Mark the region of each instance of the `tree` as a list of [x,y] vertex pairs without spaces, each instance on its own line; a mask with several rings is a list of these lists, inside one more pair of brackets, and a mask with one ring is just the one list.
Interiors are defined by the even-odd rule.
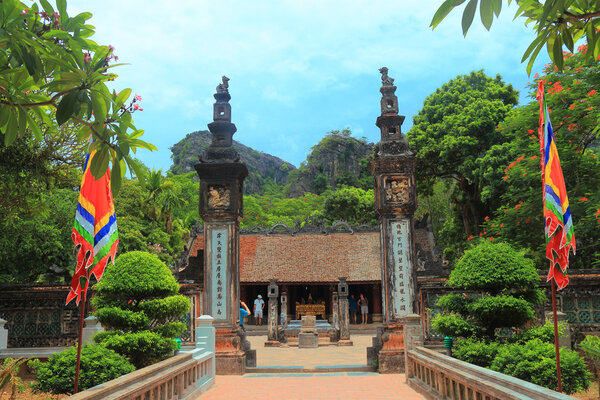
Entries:
[[[598,121],[600,117],[600,95],[595,92],[600,84],[600,64],[589,65],[586,61],[586,47],[582,45],[576,54],[565,53],[565,65],[562,72],[556,71],[554,65],[548,65],[543,76],[538,76],[531,86],[532,94],[537,90],[537,81],[543,80],[547,89],[546,100],[549,110],[568,194],[576,232],[577,254],[570,261],[570,268],[592,268],[600,264],[600,252],[596,244],[600,239],[600,164],[598,158]],[[548,266],[545,254],[544,222],[541,216],[542,204],[540,170],[540,152],[538,135],[539,105],[536,100],[511,111],[498,129],[510,140],[500,145],[494,146],[481,158],[481,163],[487,166],[482,187],[482,199],[493,198],[499,199],[498,207],[484,219],[481,234],[485,237],[501,238],[519,248],[528,249],[537,266]]]
[[103,277],[95,286],[97,295],[92,299],[92,304],[96,309],[95,316],[109,331],[94,336],[97,342],[127,357],[138,368],[159,360],[171,354],[175,348],[174,338],[178,337],[186,330],[186,324],[178,321],[181,316],[189,311],[190,305],[186,297],[178,294],[179,286],[169,269],[155,255],[142,252],[129,252],[118,257],[114,265],[108,265]]
[[457,183],[453,188],[452,200],[459,210],[466,236],[479,233],[479,226],[491,205],[481,200],[482,174],[486,166],[481,163],[479,158],[493,146],[505,142],[506,138],[497,132],[496,128],[513,106],[517,104],[518,94],[511,85],[506,85],[498,74],[493,80],[480,71],[470,74],[459,76],[444,85],[425,100],[423,108],[414,119],[414,125],[408,133],[409,142],[416,151],[419,164],[417,175],[421,182],[420,191],[429,194],[430,189],[437,180],[452,180]]
[[[525,24],[533,23],[533,29],[537,32],[537,36],[524,53],[522,61],[529,59],[526,72],[530,73],[534,62],[541,49],[545,46],[550,57],[559,70],[563,70],[563,45],[573,53],[576,41],[585,37],[590,49],[587,57],[589,63],[596,63],[600,54],[600,4],[595,0],[564,1],[552,0],[541,1],[527,0],[516,0],[518,7],[514,17],[526,18]],[[466,35],[473,21],[478,3],[482,24],[489,30],[492,24],[494,15],[498,16],[501,12],[503,0],[469,0],[463,11],[462,22],[463,35]],[[430,25],[434,28],[456,7],[462,4],[465,0],[446,0],[438,9],[433,17]],[[508,0],[509,5],[513,0]]]
[[141,140],[142,131],[133,126],[132,112],[139,109],[137,102],[142,99],[137,95],[126,105],[132,91],[127,89],[111,93],[105,84],[118,76],[108,71],[119,64],[109,65],[117,59],[111,46],[101,46],[90,39],[94,32],[93,27],[85,22],[91,17],[91,13],[82,13],[74,17],[69,16],[66,9],[66,0],[57,0],[55,9],[45,0],[41,0],[42,8],[36,2],[29,6],[17,0],[2,0],[0,4],[0,100],[0,133],[6,145],[12,145],[18,137],[27,137],[31,134],[40,139],[45,126],[53,126],[53,119],[60,126],[70,120],[79,125],[78,140],[84,142],[91,136],[94,140],[89,149],[98,151],[91,164],[92,173],[97,177],[103,175],[112,161],[111,183],[116,192],[128,166],[138,174],[142,174],[139,164],[129,154],[139,148],[155,150],[154,146]]
[[327,222],[332,223],[339,221],[343,221],[352,224],[376,224],[377,222],[374,205],[374,190],[364,190],[359,188],[347,186],[327,193],[324,200],[323,211],[316,215],[324,218]]
[[439,299],[439,304],[445,312],[434,319],[431,325],[437,330],[448,336],[458,336],[485,335],[490,338],[495,338],[497,328],[508,327],[520,327],[534,317],[533,306],[541,303],[544,298],[543,292],[538,288],[539,276],[532,260],[526,258],[506,243],[494,243],[484,241],[466,251],[458,261],[455,268],[451,273],[447,284],[455,289],[477,292],[475,293],[456,293],[443,296]]

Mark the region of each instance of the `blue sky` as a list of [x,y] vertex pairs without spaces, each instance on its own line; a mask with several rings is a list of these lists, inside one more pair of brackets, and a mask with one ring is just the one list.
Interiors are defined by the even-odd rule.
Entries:
[[[364,137],[373,142],[379,141],[379,131],[374,124],[379,113],[380,66],[387,66],[397,86],[400,113],[406,117],[402,132],[407,132],[426,97],[447,81],[459,75],[483,68],[490,77],[499,74],[521,92],[521,102],[529,101],[525,87],[529,79],[520,58],[535,35],[520,20],[513,21],[514,8],[505,9],[488,33],[477,17],[469,33],[464,39],[460,26],[462,10],[455,10],[433,31],[428,26],[441,0],[356,1],[352,0],[234,1],[185,0],[176,2],[111,0],[94,1],[72,0],[67,4],[70,16],[86,10],[93,13],[91,23],[97,29],[94,38],[100,44],[113,45],[120,61],[130,64],[113,70],[119,75],[113,86],[118,91],[129,86],[142,97],[143,112],[135,112],[134,119],[137,127],[145,130],[144,139],[154,144],[159,151],[139,151],[138,156],[147,166],[165,171],[171,164],[169,147],[195,130],[205,130],[212,119],[213,93],[223,74],[230,78],[232,118],[238,129],[234,139],[256,149],[282,158],[298,166],[327,131],[350,127],[356,137]],[[549,57],[541,53],[532,73],[539,72]]]

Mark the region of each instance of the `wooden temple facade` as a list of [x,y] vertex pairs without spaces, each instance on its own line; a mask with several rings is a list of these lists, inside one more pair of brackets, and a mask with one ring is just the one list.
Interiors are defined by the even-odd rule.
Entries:
[[[349,294],[357,298],[362,294],[368,299],[369,321],[380,323],[382,316],[381,275],[381,242],[379,226],[351,226],[342,222],[326,227],[306,222],[292,227],[279,223],[267,229],[258,227],[240,231],[240,299],[251,307],[259,293],[266,302],[268,281],[275,278],[279,286],[279,293],[288,293],[287,314],[291,319],[309,312],[325,319],[331,318],[334,292],[341,277],[345,277],[349,286]],[[417,267],[421,275],[444,275],[443,263],[434,243],[432,235],[426,224],[417,224],[416,231]],[[202,282],[204,244],[201,227],[197,226],[193,231],[189,242],[180,262],[179,280],[183,282]]]

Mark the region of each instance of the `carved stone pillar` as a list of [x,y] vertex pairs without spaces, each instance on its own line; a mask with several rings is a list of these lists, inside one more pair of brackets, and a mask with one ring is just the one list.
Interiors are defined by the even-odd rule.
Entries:
[[243,214],[243,182],[248,173],[246,166],[239,161],[239,156],[232,144],[232,137],[237,129],[231,121],[230,95],[228,91],[228,78],[223,77],[223,83],[217,86],[214,108],[214,121],[207,125],[212,135],[212,142],[195,167],[200,180],[200,191],[199,212],[204,222],[204,282],[205,290],[204,313],[213,316],[216,333],[215,344],[216,374],[244,374],[246,365],[246,351],[250,352],[248,343],[243,343],[245,338],[238,325],[240,305],[239,266],[239,222]]
[[280,342],[278,340],[278,308],[277,299],[279,294],[278,291],[278,287],[277,283],[275,279],[271,279],[268,288],[268,339],[265,343],[265,347],[276,347],[280,346]]
[[340,277],[338,285],[339,305],[339,322],[340,338],[338,342],[338,346],[351,346],[354,344],[350,339],[350,325],[349,316],[348,293],[348,285],[345,277]]
[[334,290],[332,294],[332,302],[331,300],[332,306],[332,325],[335,330],[339,330],[339,311],[338,292]]
[[281,294],[280,299],[281,303],[280,310],[280,324],[285,328],[287,325],[288,300],[288,298],[287,291],[286,293],[285,291]]
[[381,101],[381,113],[376,122],[381,132],[381,141],[376,145],[374,158],[369,162],[368,169],[375,181],[375,207],[380,220],[381,235],[382,309],[384,328],[380,331],[382,340],[375,340],[382,346],[378,353],[380,372],[387,373],[404,372],[405,332],[405,317],[416,312],[416,274],[414,265],[415,255],[413,237],[414,226],[413,217],[417,205],[414,175],[416,158],[409,148],[408,142],[400,130],[405,117],[398,115],[398,100],[395,94],[396,87],[387,73],[388,69],[384,67],[379,70],[382,74]]

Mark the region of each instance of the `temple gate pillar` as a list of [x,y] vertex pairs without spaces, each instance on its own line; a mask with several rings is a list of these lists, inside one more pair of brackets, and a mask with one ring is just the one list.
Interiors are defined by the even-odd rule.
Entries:
[[340,338],[338,342],[338,346],[351,346],[354,344],[350,339],[350,325],[349,316],[348,293],[348,285],[345,277],[340,277],[338,285],[339,307],[339,322]]
[[417,204],[414,174],[416,163],[416,158],[409,148],[408,142],[401,132],[401,126],[405,117],[398,114],[398,100],[395,94],[396,87],[387,73],[388,69],[384,67],[380,69],[382,75],[381,100],[381,113],[376,122],[381,132],[381,141],[376,145],[374,158],[369,162],[368,169],[375,181],[375,208],[380,220],[381,240],[382,308],[384,329],[378,330],[378,338],[373,341],[381,346],[376,352],[380,373],[392,373],[405,372],[405,335],[406,317],[416,312],[416,274],[414,266],[415,254],[413,238],[414,225],[413,217]]
[[276,279],[271,279],[268,286],[268,339],[265,343],[265,347],[276,347],[280,346],[280,342],[278,340],[278,306],[277,302],[279,293],[278,292],[278,287]]
[[204,283],[205,287],[204,314],[209,314],[214,318],[216,367],[216,374],[244,374],[247,361],[256,358],[238,324],[240,313],[239,248],[239,223],[243,214],[243,182],[248,174],[246,166],[239,161],[239,155],[232,145],[232,137],[237,129],[231,121],[230,95],[228,91],[228,78],[224,76],[222,83],[217,86],[214,105],[213,122],[208,124],[212,137],[212,142],[195,166],[200,182],[199,212],[204,222],[204,238],[205,242],[204,261]]

